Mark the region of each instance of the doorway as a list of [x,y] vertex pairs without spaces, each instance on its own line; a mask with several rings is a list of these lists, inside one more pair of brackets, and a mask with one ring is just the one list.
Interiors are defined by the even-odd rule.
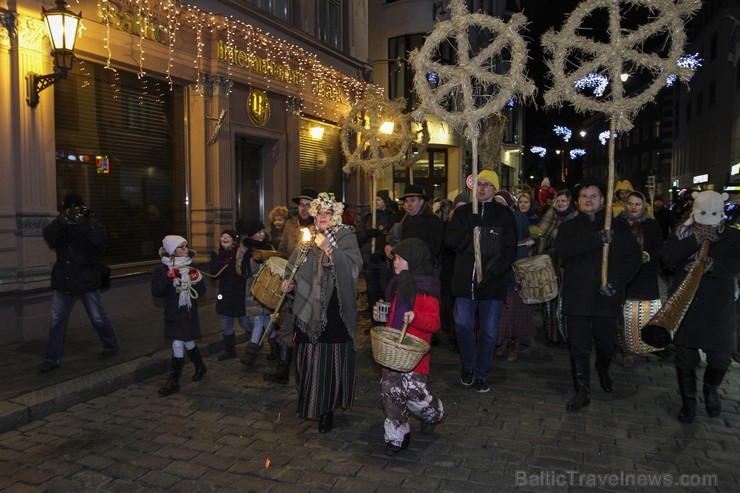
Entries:
[[235,157],[235,164],[237,212],[237,226],[242,233],[244,222],[251,220],[261,220],[264,216],[262,157],[263,143],[252,141],[243,136],[238,136],[236,140]]

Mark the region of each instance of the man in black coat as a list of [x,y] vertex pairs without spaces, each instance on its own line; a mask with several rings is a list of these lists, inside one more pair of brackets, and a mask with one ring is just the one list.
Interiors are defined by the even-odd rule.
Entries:
[[[497,173],[485,169],[478,176],[478,211],[473,211],[472,204],[466,204],[456,208],[448,223],[445,235],[445,245],[456,254],[452,279],[451,294],[455,296],[454,315],[457,342],[462,361],[461,382],[465,387],[475,386],[477,393],[489,392],[488,375],[492,365],[500,315],[507,293],[507,287],[511,274],[511,265],[516,258],[517,244],[517,230],[513,211],[493,200],[499,184]],[[473,234],[475,227],[480,227],[480,241],[483,273],[482,280],[478,282],[474,259]],[[479,330],[477,341],[475,332],[476,312],[478,316]]]
[[51,248],[55,250],[57,258],[51,273],[51,287],[53,291],[52,316],[44,359],[38,371],[45,373],[60,367],[68,319],[75,297],[80,297],[90,320],[104,347],[98,358],[106,359],[114,355],[119,349],[116,336],[102,304],[100,292],[104,267],[99,258],[106,244],[106,231],[101,222],[94,218],[81,197],[75,193],[71,193],[64,198],[62,213],[43,229],[43,236]]
[[387,244],[384,250],[387,257],[391,260],[393,247],[403,239],[412,238],[418,238],[425,242],[435,263],[442,247],[444,222],[432,213],[428,205],[429,198],[421,185],[410,184],[405,187],[404,193],[401,197],[404,209],[398,213],[394,226],[387,236]]
[[[600,385],[605,392],[612,392],[612,380],[607,371],[616,351],[617,322],[622,313],[622,306],[625,296],[625,287],[639,269],[642,261],[641,248],[631,233],[628,224],[620,218],[614,218],[610,230],[604,229],[605,213],[604,205],[606,187],[594,179],[584,178],[575,190],[579,212],[577,216],[561,225],[555,240],[555,250],[558,257],[563,263],[563,312],[566,317],[574,385],[577,395],[567,403],[567,410],[576,411],[590,404],[590,356],[594,342],[596,347],[596,366]],[[607,285],[601,286],[601,270],[603,246],[610,243],[608,259]]]

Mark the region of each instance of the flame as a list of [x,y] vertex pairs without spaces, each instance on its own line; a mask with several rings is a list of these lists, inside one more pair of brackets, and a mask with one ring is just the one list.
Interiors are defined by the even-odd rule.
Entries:
[[302,234],[302,239],[303,243],[307,243],[310,242],[311,238],[311,236],[310,232],[308,228],[301,228]]
[[266,459],[265,463],[265,467],[267,470],[270,466],[270,464],[271,462],[269,458],[267,459]]

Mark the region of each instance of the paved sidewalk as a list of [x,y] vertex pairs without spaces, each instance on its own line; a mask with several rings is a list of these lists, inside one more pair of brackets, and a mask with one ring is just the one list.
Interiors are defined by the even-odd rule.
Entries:
[[[420,434],[418,420],[413,420],[411,448],[392,459],[383,454],[383,411],[378,397],[380,368],[372,361],[367,320],[361,319],[357,337],[358,359],[357,387],[353,409],[336,413],[334,432],[318,435],[315,422],[297,417],[295,385],[274,386],[264,382],[261,376],[275,367],[262,356],[251,371],[244,370],[238,360],[216,361],[218,331],[208,330],[202,346],[209,349],[207,378],[197,384],[189,381],[193,366],[186,364],[180,393],[161,399],[156,392],[165,379],[169,349],[162,340],[159,322],[152,319],[143,324],[131,321],[127,344],[147,341],[160,350],[125,349],[111,362],[93,360],[99,349],[96,341],[84,340],[85,331],[73,333],[62,368],[43,377],[57,380],[52,386],[35,374],[11,377],[3,392],[6,397],[26,388],[28,392],[1,399],[2,410],[16,405],[23,416],[11,427],[5,412],[5,433],[0,433],[0,491],[268,491],[272,492],[339,491],[365,492],[602,491],[739,491],[740,371],[733,366],[721,390],[723,410],[721,418],[707,418],[701,398],[695,424],[683,425],[674,418],[680,406],[672,364],[653,356],[635,357],[631,367],[614,367],[615,392],[603,394],[595,380],[591,406],[577,413],[565,412],[565,402],[573,394],[566,348],[548,346],[537,338],[513,364],[497,357],[491,375],[492,391],[482,395],[459,385],[459,359],[443,335],[433,348],[430,387],[444,402],[446,419],[431,435]],[[21,347],[2,349],[2,359],[16,356],[29,373],[39,363],[39,347],[14,355]],[[217,327],[207,319],[212,311],[203,306],[203,327]]]

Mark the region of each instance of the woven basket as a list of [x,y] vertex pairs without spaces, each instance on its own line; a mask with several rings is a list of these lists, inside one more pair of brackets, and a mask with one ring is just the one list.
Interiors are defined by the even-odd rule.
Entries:
[[404,324],[404,328],[400,331],[394,328],[381,326],[371,328],[371,337],[373,357],[378,364],[400,372],[410,372],[416,367],[421,359],[430,350],[430,345],[419,337],[406,333],[408,324]]

